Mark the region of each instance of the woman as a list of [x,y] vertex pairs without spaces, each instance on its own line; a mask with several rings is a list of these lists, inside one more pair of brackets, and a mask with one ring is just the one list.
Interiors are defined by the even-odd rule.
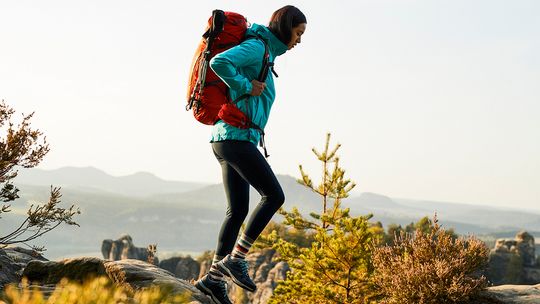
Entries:
[[[257,145],[261,140],[261,133],[255,129],[238,129],[220,120],[213,127],[211,142],[213,151],[222,168],[223,181],[228,202],[228,209],[219,234],[216,252],[209,272],[196,282],[195,286],[219,304],[232,302],[228,299],[224,276],[229,276],[234,283],[249,291],[256,291],[256,286],[248,274],[248,264],[245,257],[251,246],[283,203],[285,198],[279,182],[266,160],[258,150]],[[262,59],[267,45],[271,62],[299,43],[306,27],[306,16],[295,6],[286,6],[273,13],[268,27],[254,23],[246,32],[246,37],[261,37],[264,42],[259,39],[246,39],[243,43],[217,55],[210,62],[210,67],[229,87],[232,100],[249,93],[250,98],[237,104],[240,109],[249,116],[256,125],[264,130],[275,95],[273,76],[269,73],[264,83],[256,80],[262,67]],[[239,230],[248,213],[249,203],[249,188],[251,184],[263,197],[248,220],[245,230],[237,241]]]

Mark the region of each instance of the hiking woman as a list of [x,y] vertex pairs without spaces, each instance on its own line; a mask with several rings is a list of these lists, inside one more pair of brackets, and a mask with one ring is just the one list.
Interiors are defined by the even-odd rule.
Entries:
[[[231,303],[227,296],[227,290],[223,276],[229,276],[233,282],[252,293],[257,287],[248,275],[248,263],[245,258],[254,242],[283,203],[285,199],[282,189],[275,175],[264,157],[257,148],[261,140],[261,132],[253,128],[247,129],[236,128],[220,120],[212,128],[211,144],[213,151],[222,168],[222,175],[228,204],[226,216],[219,232],[216,252],[209,272],[195,283],[196,287],[210,296],[218,304]],[[264,83],[256,80],[262,68],[262,60],[267,44],[270,63],[302,41],[301,37],[306,28],[306,16],[295,6],[286,6],[274,12],[268,26],[254,24],[246,31],[246,37],[259,37],[259,39],[247,39],[240,44],[216,55],[210,62],[210,67],[228,85],[232,100],[249,93],[249,99],[238,102],[238,107],[251,118],[252,122],[264,130],[275,96],[273,75],[269,73]],[[241,236],[237,239],[242,224],[247,216],[249,207],[249,190],[251,184],[261,195],[261,200],[251,215]]]

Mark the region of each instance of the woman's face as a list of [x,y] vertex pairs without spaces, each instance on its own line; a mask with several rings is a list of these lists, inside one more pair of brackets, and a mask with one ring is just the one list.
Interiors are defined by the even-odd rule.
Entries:
[[302,35],[305,31],[306,27],[306,23],[302,23],[292,28],[291,39],[291,40],[288,45],[288,50],[292,49],[295,45],[301,42],[301,37]]

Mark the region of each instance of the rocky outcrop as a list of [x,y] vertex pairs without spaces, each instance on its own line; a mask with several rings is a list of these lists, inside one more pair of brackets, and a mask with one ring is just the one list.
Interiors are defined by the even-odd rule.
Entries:
[[209,271],[212,264],[212,259],[208,259],[210,260],[204,260],[201,262],[200,263],[200,269],[198,278],[200,278]]
[[172,273],[178,278],[186,280],[195,280],[199,278],[200,272],[200,267],[199,263],[189,256],[187,257],[174,257],[162,260],[159,264],[159,267],[167,270]]
[[[195,288],[191,282],[177,278],[174,273],[143,261],[132,259],[126,259],[114,261],[101,259],[93,257],[85,257],[66,259],[59,261],[50,261],[23,248],[0,249],[0,263],[2,267],[1,276],[12,275],[7,281],[17,282],[21,275],[27,277],[41,288],[46,295],[52,293],[54,286],[63,276],[75,281],[82,281],[92,276],[103,275],[107,277],[116,284],[133,289],[138,289],[154,285],[169,286],[173,293],[191,292],[191,304],[212,304],[211,300]],[[247,292],[229,281],[229,297],[236,303],[262,304],[267,303],[277,285],[277,281],[285,278],[289,268],[285,262],[275,262],[276,252],[270,248],[250,253],[246,258],[250,265],[250,275],[258,286],[257,291],[253,293]],[[540,303],[540,284],[536,285],[503,285],[489,287],[483,294],[482,299],[474,302],[476,304],[525,304]],[[197,262],[189,258],[164,259],[164,265],[175,265],[175,271],[179,269],[178,265],[192,265]],[[17,268],[13,271],[7,271],[9,265]],[[208,264],[208,261],[203,261],[201,265]]]
[[48,261],[42,255],[35,251],[20,247],[16,246],[7,246],[7,247],[0,249],[0,290],[6,284],[19,282],[21,278],[23,269],[30,261],[35,260]]
[[540,283],[540,265],[538,265],[535,250],[535,242],[534,237],[525,231],[521,231],[516,235],[515,239],[499,239],[496,241],[495,248],[490,251],[489,264],[486,275],[491,284],[495,285],[510,284],[536,284]]
[[286,274],[289,270],[288,264],[284,262],[276,262],[274,259],[276,255],[276,251],[272,249],[264,249],[260,251],[251,253],[247,255],[246,259],[249,263],[250,267],[249,275],[257,285],[257,289],[254,293],[248,292],[234,284],[229,291],[229,297],[235,300],[234,303],[240,303],[263,304],[267,303],[277,285],[277,280],[282,280],[286,278]]
[[[124,233],[119,239],[115,240],[109,239],[103,240],[101,250],[104,259],[114,260],[113,261],[125,259],[135,259],[143,261],[149,261],[149,252],[148,248],[140,247],[136,247],[133,243],[132,237]],[[159,265],[159,260],[155,256],[153,261],[155,265]]]
[[[131,237],[127,234],[114,241],[110,239],[103,240],[101,249],[104,259],[114,260],[135,259],[144,261],[148,261],[149,248],[140,248],[135,246]],[[201,267],[199,263],[189,256],[185,257],[181,256],[169,258],[161,261],[154,255],[154,264],[174,274],[178,278],[186,280],[197,280],[201,275]]]
[[177,278],[171,273],[156,266],[143,261],[132,259],[125,259],[116,261],[108,260],[102,260],[98,258],[90,257],[82,257],[78,258],[66,259],[59,261],[30,261],[23,272],[23,276],[28,277],[30,281],[41,286],[49,287],[59,282],[63,276],[75,281],[82,281],[93,276],[103,275],[107,277],[116,284],[121,285],[134,290],[155,285],[166,286],[170,287],[173,294],[178,294],[188,292],[192,295],[190,304],[211,304],[210,299],[199,291],[189,282]]

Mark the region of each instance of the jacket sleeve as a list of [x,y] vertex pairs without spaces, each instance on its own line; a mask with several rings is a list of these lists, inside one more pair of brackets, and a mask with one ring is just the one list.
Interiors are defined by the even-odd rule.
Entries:
[[251,39],[216,55],[210,61],[210,66],[215,73],[233,90],[237,91],[239,96],[250,93],[252,89],[251,81],[245,76],[239,73],[237,69],[244,67],[261,63],[264,52],[264,44],[256,39]]

